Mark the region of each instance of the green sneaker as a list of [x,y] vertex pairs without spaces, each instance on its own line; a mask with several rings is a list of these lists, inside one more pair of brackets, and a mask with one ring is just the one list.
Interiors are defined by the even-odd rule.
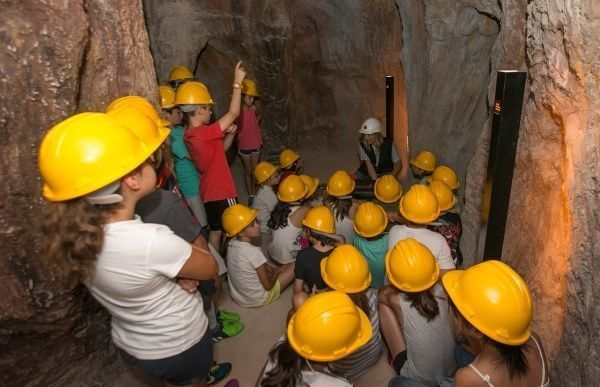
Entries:
[[240,320],[240,315],[235,313],[231,312],[221,309],[222,310],[217,310],[217,319],[221,322],[229,321],[232,322],[239,322]]
[[228,321],[220,323],[220,328],[217,332],[213,333],[212,338],[213,344],[227,338],[229,338],[237,335],[244,329],[244,325],[241,321],[235,322],[229,322]]

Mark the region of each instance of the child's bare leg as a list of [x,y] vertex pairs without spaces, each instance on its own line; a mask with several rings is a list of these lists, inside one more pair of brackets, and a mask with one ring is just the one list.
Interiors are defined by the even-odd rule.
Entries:
[[222,231],[218,230],[214,231],[212,229],[209,233],[209,242],[216,250],[220,252],[221,250],[221,245]]
[[280,284],[280,290],[282,291],[286,288],[294,281],[295,277],[294,271],[295,263],[288,263],[290,264],[283,265],[278,275],[278,280]]
[[298,308],[310,297],[304,292],[298,292],[300,293],[295,293],[292,298],[293,313],[294,312],[298,310]]
[[240,158],[242,162],[244,169],[244,177],[245,187],[248,194],[253,196],[255,193],[253,178],[252,174],[253,170],[252,165],[252,155],[241,155],[240,153]]

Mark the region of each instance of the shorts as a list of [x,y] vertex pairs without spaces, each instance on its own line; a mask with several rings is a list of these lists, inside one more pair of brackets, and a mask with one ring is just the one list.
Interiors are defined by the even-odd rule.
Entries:
[[264,306],[269,304],[273,302],[279,298],[281,289],[279,280],[276,280],[276,281],[272,288],[269,290],[266,298],[262,305]]
[[262,147],[258,147],[260,148],[244,150],[240,149],[238,151],[239,154],[243,156],[250,156],[253,154],[262,152],[261,151]]
[[208,227],[210,231],[223,231],[222,222],[222,215],[225,210],[229,207],[237,203],[237,198],[231,198],[227,199],[205,202],[204,205],[207,216]]
[[174,385],[188,385],[207,380],[210,369],[213,364],[212,334],[208,328],[204,335],[198,343],[181,353],[167,358],[150,360],[145,360],[137,359],[118,347],[117,350],[127,363],[131,365],[139,368],[145,373]]

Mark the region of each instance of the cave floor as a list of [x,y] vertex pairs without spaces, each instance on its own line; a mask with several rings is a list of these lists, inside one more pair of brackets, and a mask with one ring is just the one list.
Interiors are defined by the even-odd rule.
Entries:
[[[227,361],[233,364],[232,373],[224,380],[216,385],[221,386],[231,379],[236,377],[242,387],[254,386],[257,378],[266,361],[268,352],[284,332],[286,315],[291,307],[292,288],[286,289],[277,301],[265,307],[252,309],[240,307],[231,300],[227,283],[223,284],[217,304],[219,308],[239,313],[245,326],[244,330],[238,335],[215,344],[214,349],[215,360],[219,362]],[[310,157],[304,157],[305,172],[312,176],[318,177],[323,183],[331,173],[338,169],[353,169],[355,157],[353,150],[338,152],[334,155],[328,149],[313,151]],[[393,374],[386,362],[386,354],[384,353],[375,367],[355,381],[354,385],[360,387],[387,386]],[[162,386],[161,382],[151,378],[135,370],[130,370],[122,375],[112,387],[137,387]],[[232,164],[232,170],[238,190],[240,202],[247,203],[247,198],[243,183],[243,169],[240,161],[237,157]],[[300,149],[303,155],[308,153]]]

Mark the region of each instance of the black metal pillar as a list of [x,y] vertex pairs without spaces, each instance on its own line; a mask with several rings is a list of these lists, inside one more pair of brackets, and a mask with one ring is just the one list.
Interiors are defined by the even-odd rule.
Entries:
[[497,72],[497,79],[487,172],[484,187],[481,218],[482,222],[478,250],[478,256],[479,260],[501,259],[512,183],[519,132],[524,90],[527,73],[509,70]]
[[386,79],[386,137],[393,141],[394,137],[394,76],[387,75],[385,81]]

